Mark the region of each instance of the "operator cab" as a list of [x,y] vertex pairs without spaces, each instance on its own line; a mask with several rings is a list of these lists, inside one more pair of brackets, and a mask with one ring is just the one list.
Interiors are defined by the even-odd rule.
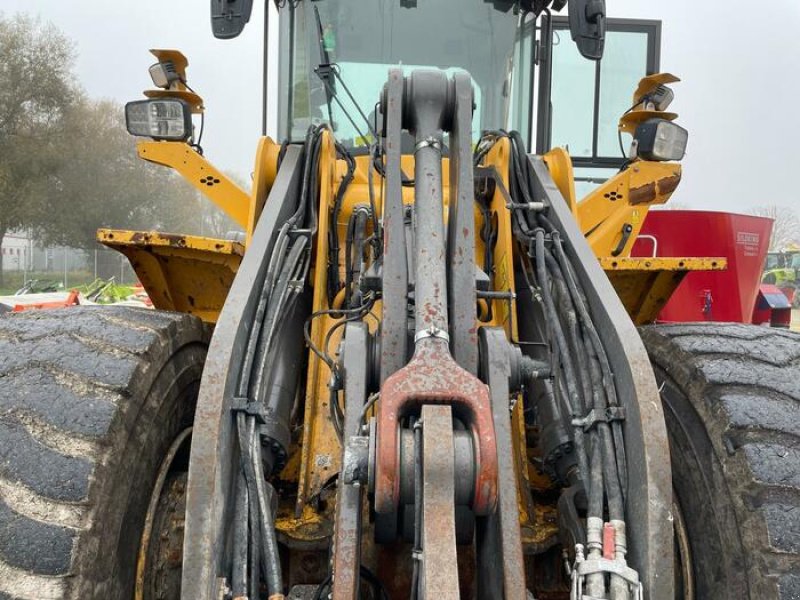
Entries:
[[[380,123],[375,111],[390,68],[400,67],[406,75],[417,69],[434,68],[443,70],[449,75],[460,70],[469,73],[473,84],[475,103],[472,136],[476,143],[484,130],[520,130],[531,147],[535,63],[545,57],[540,52],[544,30],[536,25],[542,14],[550,25],[550,10],[561,11],[568,0],[439,0],[430,3],[413,0],[377,0],[366,3],[343,0],[276,2],[280,17],[278,107],[278,138],[302,142],[310,126],[327,123],[338,141],[354,154],[362,153],[375,143]],[[569,0],[570,19],[564,18],[575,44],[567,45],[587,63],[602,58],[606,31],[605,4],[602,0]],[[214,35],[226,39],[238,35],[249,19],[253,0],[211,0]]]
[[472,137],[477,141],[483,129],[513,128],[509,101],[513,96],[515,75],[513,59],[520,22],[526,18],[509,3],[492,4],[481,0],[442,0],[435,2],[401,2],[397,0],[377,0],[366,3],[354,3],[348,0],[323,0],[286,5],[281,10],[279,125],[279,137],[302,141],[310,125],[328,122],[338,140],[350,150],[364,149],[375,140],[378,123],[376,108],[390,68],[400,67],[406,75],[415,70],[429,68],[443,69],[449,75],[457,71],[465,71],[471,76],[475,95],[475,108]]
[[[472,133],[474,143],[484,130],[520,131],[529,151],[543,154],[556,147],[568,148],[575,168],[577,197],[583,197],[616,173],[628,160],[633,136],[618,130],[618,119],[631,109],[631,95],[642,78],[660,72],[660,21],[604,18],[602,44],[586,54],[580,46],[569,42],[574,24],[567,16],[555,15],[538,4],[527,11],[518,2],[475,0],[440,0],[434,3],[409,0],[380,0],[359,4],[347,0],[287,3],[281,7],[278,113],[278,138],[302,142],[310,124],[329,123],[337,139],[354,154],[366,152],[380,125],[375,110],[390,67],[402,67],[405,74],[419,68],[440,68],[447,72],[466,71],[472,79],[475,101]],[[405,155],[413,152],[413,142],[405,135],[402,150]],[[566,3],[557,1],[550,8],[558,10]]]

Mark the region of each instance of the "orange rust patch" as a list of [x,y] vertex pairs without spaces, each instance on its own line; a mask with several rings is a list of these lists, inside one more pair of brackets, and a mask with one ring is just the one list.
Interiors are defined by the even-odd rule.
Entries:
[[629,203],[632,205],[636,205],[653,202],[656,198],[656,183],[650,183],[636,188],[631,188],[629,194]]

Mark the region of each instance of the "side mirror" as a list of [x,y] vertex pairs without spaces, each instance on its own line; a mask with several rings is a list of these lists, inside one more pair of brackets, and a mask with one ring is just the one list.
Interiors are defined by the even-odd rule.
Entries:
[[245,26],[249,21],[252,12],[253,0],[211,0],[211,20],[213,35],[219,39],[229,39],[237,37],[243,30]]
[[606,27],[606,11],[605,0],[569,0],[569,20],[571,36],[575,42],[580,53],[585,58],[593,60],[599,60],[603,57]]

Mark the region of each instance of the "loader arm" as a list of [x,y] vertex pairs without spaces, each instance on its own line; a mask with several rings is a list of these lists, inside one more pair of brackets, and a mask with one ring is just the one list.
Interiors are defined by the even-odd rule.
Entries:
[[[168,87],[147,93],[151,104],[133,103],[134,131],[179,132],[140,145],[141,157],[176,169],[244,226],[244,248],[213,240],[106,231],[103,240],[129,254],[157,306],[194,312],[215,326],[198,401],[189,465],[181,595],[186,598],[326,597],[356,600],[370,588],[372,597],[395,598],[553,598],[673,598],[671,488],[666,433],[652,371],[634,324],[651,322],[688,271],[724,267],[723,258],[633,258],[629,255],[650,207],[667,201],[680,182],[687,134],[666,111],[676,77],[667,73],[643,77],[618,128],[634,137],[630,156],[616,174],[582,199],[576,197],[572,159],[563,147],[529,157],[521,133],[507,130],[525,100],[525,44],[534,41],[538,16],[564,2],[448,0],[433,4],[379,0],[354,12],[344,0],[322,0],[281,6],[281,45],[290,61],[281,65],[278,122],[286,141],[260,140],[250,194],[221,177],[188,136],[186,102],[196,114],[205,108],[185,82],[187,60],[175,51],[154,51]],[[605,27],[604,2],[570,1],[572,33],[581,54],[596,60],[602,53]],[[249,3],[214,3],[215,19],[242,20],[225,38],[237,34],[249,13]],[[492,53],[475,52],[458,28],[441,28],[457,14],[471,35],[491,41]],[[210,285],[210,263],[226,275]],[[221,256],[229,245],[237,256]]]
[[[527,598],[529,558],[561,540],[576,570],[572,589],[611,587],[618,598],[672,598],[671,489],[665,430],[649,363],[633,325],[541,158],[525,156],[514,134],[484,137],[474,156],[470,139],[472,88],[466,76],[392,70],[380,104],[383,138],[382,175],[368,174],[375,161],[346,160],[326,127],[311,128],[304,144],[288,148],[217,324],[201,388],[190,459],[182,597],[215,598],[225,587],[244,592],[257,581],[247,561],[259,560],[271,595],[286,587],[276,550],[279,544],[292,553],[330,548],[328,592],[337,600],[355,600],[363,587],[378,581],[389,596]],[[615,374],[592,393],[586,370],[574,371],[583,352]],[[540,431],[539,458],[547,476],[534,476],[528,446],[533,430]],[[569,318],[542,294],[574,307],[583,342],[572,336]],[[348,241],[345,256],[331,254],[333,229]],[[537,497],[561,484],[557,510]],[[599,484],[605,475],[615,497],[606,510]],[[399,153],[404,131],[415,138],[412,157]],[[252,482],[252,464],[262,465],[269,482]],[[622,506],[621,494],[647,500]],[[414,187],[403,186],[403,173],[413,173]],[[443,136],[448,135],[449,158],[443,158]],[[577,351],[568,370],[565,349]],[[547,525],[546,513],[559,519],[559,526]],[[291,342],[305,335],[307,350]],[[349,176],[351,189],[334,185]]]

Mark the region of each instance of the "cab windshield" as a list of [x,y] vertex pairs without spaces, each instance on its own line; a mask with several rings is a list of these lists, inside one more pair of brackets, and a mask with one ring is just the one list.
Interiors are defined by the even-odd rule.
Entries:
[[476,108],[473,123],[473,138],[478,139],[481,130],[510,127],[513,120],[512,111],[514,54],[522,52],[518,34],[520,17],[511,1],[461,0],[302,0],[296,3],[287,3],[281,13],[281,51],[280,134],[294,140],[302,140],[309,125],[326,122],[331,125],[338,140],[352,149],[372,144],[377,103],[391,67],[400,67],[406,72],[422,68],[440,68],[450,73],[460,70],[468,72],[473,81]]

